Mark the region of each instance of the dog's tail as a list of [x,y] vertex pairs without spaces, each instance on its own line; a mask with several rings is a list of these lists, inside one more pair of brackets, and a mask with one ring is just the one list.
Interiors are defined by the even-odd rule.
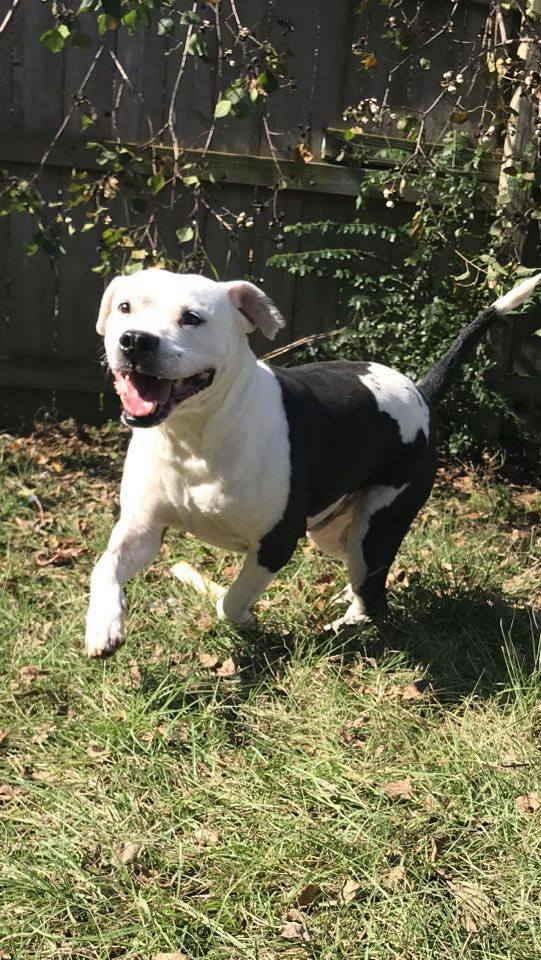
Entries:
[[430,406],[436,406],[453,384],[463,363],[470,352],[479,342],[495,321],[509,313],[527,299],[541,280],[541,272],[525,280],[509,292],[495,301],[491,306],[481,311],[473,321],[460,332],[454,343],[417,385]]

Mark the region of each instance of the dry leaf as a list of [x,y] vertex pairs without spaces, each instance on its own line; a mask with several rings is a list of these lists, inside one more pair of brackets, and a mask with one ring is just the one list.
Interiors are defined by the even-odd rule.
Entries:
[[202,632],[206,632],[212,627],[214,622],[213,617],[209,610],[204,610],[197,619],[196,624],[197,629]]
[[303,887],[297,896],[296,901],[298,907],[303,908],[310,906],[321,894],[321,888],[315,884],[308,884],[304,887]]
[[155,960],[189,960],[189,956],[184,953],[179,951],[172,952],[161,952],[156,955]]
[[303,923],[295,921],[292,921],[285,924],[284,925],[281,932],[281,936],[285,939],[292,940],[299,939],[305,941],[309,941],[310,937]]
[[369,52],[363,59],[363,65],[365,70],[369,71],[373,69],[377,65],[378,61],[374,52]]
[[1,744],[7,740],[8,736],[8,732],[5,730],[0,729],[0,744]]
[[312,162],[314,158],[313,154],[309,148],[305,143],[301,142],[295,147],[295,155],[296,159],[304,163],[308,163]]
[[140,667],[138,663],[134,658],[129,661],[130,674],[134,684],[135,688],[140,688],[142,684],[143,680],[141,671]]
[[413,794],[410,778],[406,776],[403,780],[390,782],[382,785],[382,790],[390,800],[407,800],[412,798]]
[[402,693],[402,699],[406,701],[412,701],[420,699],[424,696],[428,686],[428,682],[425,680],[418,680],[407,684]]
[[216,670],[216,675],[220,677],[231,677],[235,675],[236,671],[236,664],[232,658],[227,658]]
[[527,815],[529,815],[537,811],[541,807],[541,802],[537,793],[533,792],[518,797],[515,801],[515,807],[518,812]]
[[387,876],[383,882],[383,886],[387,889],[390,889],[404,882],[406,877],[406,872],[404,867],[402,864],[398,864],[390,869]]
[[16,794],[20,792],[21,788],[11,786],[10,784],[0,784],[0,802],[6,802],[11,800]]
[[56,784],[60,783],[58,776],[54,772],[46,770],[36,770],[31,772],[30,777],[32,781]]
[[89,757],[96,761],[100,763],[104,763],[109,759],[110,755],[108,749],[95,744],[90,744],[87,749],[87,753]]
[[458,881],[447,881],[448,888],[454,897],[462,904],[461,923],[465,930],[470,933],[477,933],[481,927],[485,926],[493,920],[493,906],[488,896],[480,886],[474,883]]
[[130,841],[122,843],[112,856],[112,863],[116,865],[125,865],[133,861],[138,855],[142,847],[141,845]]
[[216,829],[200,828],[194,832],[194,839],[199,847],[203,848],[207,846],[213,845],[219,842],[219,834]]
[[340,892],[340,897],[344,903],[349,903],[355,900],[362,884],[350,878],[343,883]]
[[214,654],[205,653],[201,653],[198,658],[201,666],[206,669],[214,669],[218,665],[219,661],[219,657]]

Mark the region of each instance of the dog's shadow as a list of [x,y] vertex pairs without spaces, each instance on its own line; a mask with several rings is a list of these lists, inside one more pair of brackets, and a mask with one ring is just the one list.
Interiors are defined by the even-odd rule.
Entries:
[[[401,600],[392,597],[389,612],[371,626],[351,630],[348,634],[331,637],[327,631],[318,630],[308,642],[314,653],[329,653],[344,665],[367,656],[381,661],[391,652],[401,652],[412,668],[421,669],[440,699],[448,702],[466,699],[474,693],[477,697],[486,698],[524,682],[538,667],[541,614],[525,606],[517,607],[501,592],[476,589],[460,589],[443,596],[421,585],[407,592]],[[259,632],[250,645],[237,655],[242,668],[246,696],[253,685],[274,677],[279,686],[280,674],[297,649],[295,634],[284,635],[272,630]],[[305,650],[308,641],[304,637],[301,644]]]
[[[514,606],[504,594],[479,588],[457,590],[451,595],[441,595],[421,585],[391,599],[390,610],[380,621],[341,637],[320,629],[311,635],[275,630],[260,630],[249,640],[239,637],[231,652],[237,668],[234,680],[211,678],[180,689],[175,697],[168,696],[168,709],[184,714],[212,702],[221,712],[232,747],[241,747],[250,736],[244,720],[244,705],[259,695],[287,696],[288,692],[282,681],[291,660],[309,651],[312,655],[331,658],[339,669],[368,658],[383,663],[390,655],[401,654],[403,665],[423,674],[440,702],[450,704],[468,699],[473,694],[480,699],[518,689],[539,667],[539,640],[541,617],[530,608]],[[147,677],[141,692],[155,696],[154,681]]]

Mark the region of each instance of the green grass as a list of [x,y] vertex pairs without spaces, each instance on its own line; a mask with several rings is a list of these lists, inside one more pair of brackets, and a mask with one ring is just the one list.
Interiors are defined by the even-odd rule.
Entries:
[[[82,653],[82,636],[89,571],[108,534],[116,508],[125,437],[115,427],[80,434],[70,427],[44,426],[30,438],[3,437],[0,475],[2,487],[0,629],[0,958],[156,958],[160,953],[197,960],[262,960],[306,958],[388,960],[467,958],[530,960],[541,953],[540,830],[541,690],[539,623],[533,610],[540,596],[539,493],[497,481],[495,471],[448,470],[401,551],[393,576],[390,617],[346,645],[332,644],[322,626],[336,614],[329,601],[346,582],[340,567],[303,545],[260,605],[260,634],[250,641],[212,620],[204,600],[181,588],[168,571],[175,560],[187,558],[218,579],[231,578],[238,559],[170,533],[157,563],[129,585],[129,632],[127,646],[108,662],[87,662]],[[234,675],[220,677],[220,664],[233,657]],[[216,667],[202,667],[200,654],[216,654]],[[393,800],[384,785],[405,780]]]

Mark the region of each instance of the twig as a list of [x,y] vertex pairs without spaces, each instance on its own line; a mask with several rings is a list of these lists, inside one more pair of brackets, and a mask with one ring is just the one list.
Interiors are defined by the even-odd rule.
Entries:
[[73,99],[74,101],[72,106],[63,120],[60,126],[43,155],[36,173],[32,179],[32,184],[40,176],[52,150],[60,138],[77,107],[79,99],[99,60],[105,48],[103,43],[97,51]]
[[307,345],[317,341],[333,338],[344,332],[343,329],[337,329],[307,336],[275,350],[265,354],[262,358],[265,361],[272,359],[284,354],[290,352],[300,346]]
[[7,12],[0,26],[0,34],[5,30],[15,11],[20,1],[21,0],[13,0],[12,4],[10,8]]

